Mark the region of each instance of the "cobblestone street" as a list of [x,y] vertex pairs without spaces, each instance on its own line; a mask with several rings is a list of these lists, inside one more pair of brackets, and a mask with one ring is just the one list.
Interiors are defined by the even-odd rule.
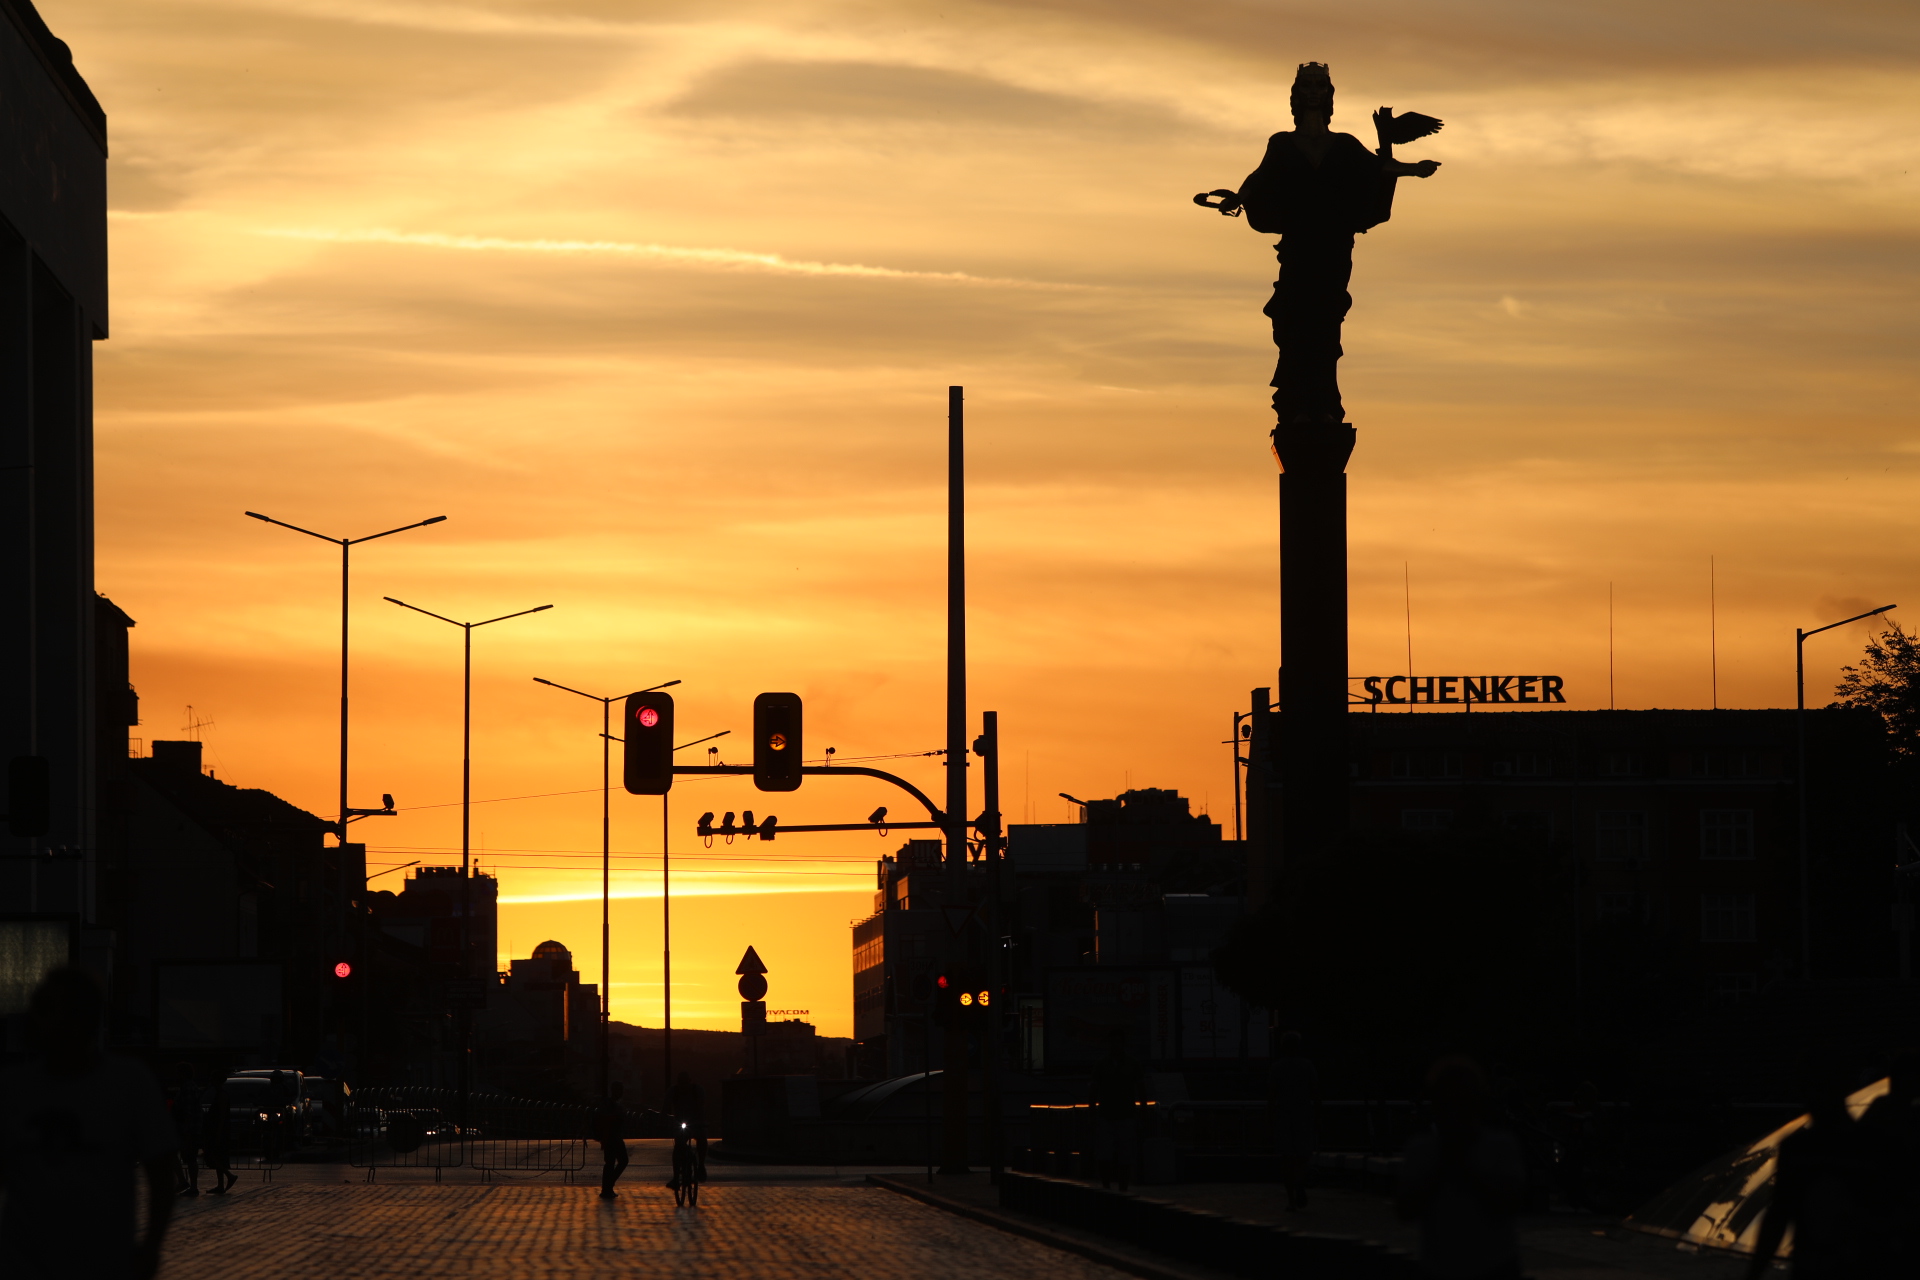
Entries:
[[230,1196],[184,1201],[170,1231],[162,1273],[163,1280],[318,1280],[322,1278],[451,1276],[535,1280],[547,1277],[706,1277],[748,1280],[861,1274],[874,1280],[991,1277],[1103,1280],[1123,1274],[873,1187],[709,1184],[698,1209],[675,1209],[669,1190],[652,1180],[628,1185],[616,1201],[600,1201],[595,1186],[534,1182],[499,1184],[252,1182]]

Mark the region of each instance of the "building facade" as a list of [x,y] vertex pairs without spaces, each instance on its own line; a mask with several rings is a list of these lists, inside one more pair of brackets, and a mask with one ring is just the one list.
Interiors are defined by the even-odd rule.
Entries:
[[[0,282],[0,601],[0,760],[7,764],[6,824],[0,827],[0,924],[8,954],[30,958],[18,973],[0,974],[0,1017],[18,1012],[36,976],[51,962],[80,961],[106,978],[112,967],[110,932],[98,920],[100,722],[125,715],[117,689],[99,687],[94,664],[98,604],[93,583],[92,343],[107,336],[105,116],[62,42],[50,32],[28,0],[0,0]],[[109,731],[107,746],[123,754],[125,745]]]
[[1558,914],[1565,928],[1565,992],[1580,1004],[1664,1010],[1677,1017],[1742,1005],[1770,987],[1798,982],[1892,977],[1896,962],[1893,903],[1901,814],[1886,765],[1883,727],[1872,713],[1827,709],[1807,712],[1806,839],[1802,858],[1799,722],[1795,712],[1777,710],[1568,712],[1362,713],[1349,716],[1354,831],[1394,831],[1413,837],[1495,829],[1531,844],[1561,871],[1562,895],[1538,910]]
[[996,973],[1008,1061],[1025,1071],[1083,1072],[1104,1058],[1117,1034],[1135,1058],[1170,1070],[1235,1065],[1266,1056],[1266,1020],[1215,984],[1210,955],[1245,909],[1241,847],[1174,791],[1141,789],[1085,805],[1078,823],[1010,826],[995,909],[990,868],[978,860],[955,868],[942,864],[940,841],[911,841],[879,863],[874,912],[853,926],[855,1035],[859,1073],[865,1077],[899,1076],[944,1064],[946,1030],[936,1011],[940,975]]

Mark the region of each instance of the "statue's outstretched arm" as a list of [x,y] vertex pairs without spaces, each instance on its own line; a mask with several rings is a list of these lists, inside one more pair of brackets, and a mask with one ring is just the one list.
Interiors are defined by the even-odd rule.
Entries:
[[1193,198],[1195,204],[1217,210],[1225,216],[1239,216],[1242,210],[1241,198],[1237,192],[1225,189],[1217,189],[1212,191],[1196,194]]
[[1387,175],[1397,177],[1416,177],[1423,178],[1430,177],[1440,166],[1440,162],[1432,160],[1424,160],[1416,162],[1405,162],[1391,159],[1384,162],[1383,170]]

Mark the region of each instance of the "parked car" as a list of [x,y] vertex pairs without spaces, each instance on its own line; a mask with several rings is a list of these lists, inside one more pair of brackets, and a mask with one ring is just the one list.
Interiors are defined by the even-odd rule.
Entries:
[[266,1081],[271,1089],[271,1097],[277,1104],[277,1111],[286,1116],[285,1124],[293,1139],[291,1146],[306,1141],[312,1136],[313,1124],[307,1100],[309,1078],[300,1069],[292,1067],[250,1068],[234,1072],[228,1080],[258,1079]]
[[230,1076],[225,1082],[234,1145],[236,1149],[269,1152],[285,1151],[297,1145],[300,1123],[298,1104],[267,1075]]

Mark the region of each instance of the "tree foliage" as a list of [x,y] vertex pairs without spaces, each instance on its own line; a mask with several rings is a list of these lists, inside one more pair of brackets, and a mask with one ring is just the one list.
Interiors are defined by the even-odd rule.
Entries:
[[1844,677],[1836,688],[1835,706],[1869,709],[1880,716],[1888,734],[1891,750],[1909,760],[1920,759],[1920,630],[1910,634],[1896,625],[1869,641],[1859,665],[1842,668]]

